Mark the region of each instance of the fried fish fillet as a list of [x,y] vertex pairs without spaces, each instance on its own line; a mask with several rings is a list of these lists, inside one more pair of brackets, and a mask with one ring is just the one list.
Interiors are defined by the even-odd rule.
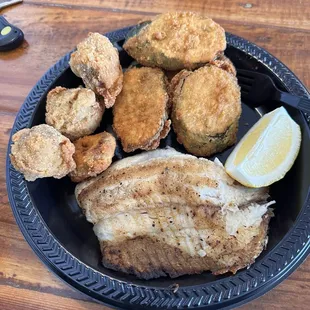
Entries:
[[177,139],[179,143],[183,144],[187,151],[198,156],[209,156],[217,152],[222,151],[236,142],[239,118],[241,114],[241,103],[240,88],[238,85],[236,77],[224,70],[214,65],[207,65],[194,71],[183,70],[172,79],[170,86],[170,94],[172,105],[172,112],[171,116],[173,128],[177,135]]
[[119,55],[117,50],[112,44],[108,38],[98,33],[89,33],[88,37],[77,45],[77,50],[71,56],[69,63],[72,71],[79,77],[81,77],[87,88],[92,89],[95,93],[104,97],[104,102],[106,107],[109,108],[113,106],[116,97],[120,92],[122,88],[123,75],[121,65],[120,67]]
[[122,91],[116,100],[113,110],[113,128],[117,135],[120,139],[125,152],[131,152],[137,149],[149,150],[156,149],[159,145],[161,139],[166,137],[170,129],[170,120],[168,120],[168,104],[167,83],[165,75],[161,69],[155,68],[141,67],[143,68],[131,68],[124,73],[124,82]]
[[86,179],[97,175],[107,169],[111,165],[113,156],[115,152],[116,144],[115,138],[108,132],[103,132],[95,135],[85,136],[75,141],[74,140],[75,152],[73,158],[76,163],[76,167],[69,175],[73,182],[80,182]]
[[71,140],[75,140],[82,137],[93,133],[100,124],[105,109],[104,106],[97,101],[95,93],[92,90],[84,88],[79,88],[69,89],[58,86],[49,92],[47,96],[46,111],[46,123],[52,126]]
[[226,46],[226,41],[224,29],[211,19],[197,13],[189,12],[176,12],[172,13],[167,13],[156,16],[149,24],[143,23],[139,32],[127,40],[123,46],[127,53],[137,60],[140,63],[146,66],[157,67],[163,68],[169,70],[191,69],[196,68],[215,59],[218,54],[225,50]]
[[33,181],[38,178],[53,177],[58,179],[63,177],[73,170],[76,166],[72,156],[75,151],[75,148],[68,138],[59,133],[56,129],[51,126],[44,124],[43,124],[32,127],[23,129],[14,134],[12,138],[12,145],[10,157],[12,163],[16,170],[20,171],[24,176],[27,181]]
[[174,277],[211,270],[215,275],[230,271],[234,273],[238,270],[252,264],[267,243],[267,235],[268,223],[272,213],[268,206],[274,202],[266,202],[269,196],[267,188],[254,189],[244,187],[228,176],[220,162],[205,159],[183,154],[169,148],[139,154],[116,162],[99,176],[76,185],[76,198],[88,221],[94,224],[94,231],[99,240],[102,254],[102,263],[106,267],[132,274],[144,279],[149,279],[167,275]]

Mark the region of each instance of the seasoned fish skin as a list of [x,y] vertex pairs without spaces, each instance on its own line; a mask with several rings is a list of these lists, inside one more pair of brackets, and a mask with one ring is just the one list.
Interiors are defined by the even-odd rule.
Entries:
[[150,24],[144,25],[140,31],[135,35],[127,40],[124,45],[124,49],[134,58],[140,63],[146,66],[159,67],[168,70],[193,69],[201,66],[215,59],[218,54],[225,50],[226,46],[225,30],[211,19],[197,13],[189,12],[175,12],[162,14],[155,17]]
[[183,144],[187,151],[198,156],[209,156],[215,153],[222,151],[236,142],[239,118],[241,114],[241,101],[240,88],[238,85],[236,77],[224,70],[213,65],[207,65],[194,71],[183,70],[172,79],[169,93],[172,110],[171,116],[173,128],[177,135],[177,139],[179,143]]
[[[234,274],[239,270],[248,266],[254,263],[255,259],[263,250],[267,242],[266,235],[271,214],[267,213],[264,217],[262,223],[258,229],[251,231],[251,241],[244,246],[240,246],[240,240],[236,240],[234,236],[221,240],[221,235],[216,239],[207,242],[210,248],[217,249],[211,255],[207,255],[203,257],[198,254],[193,256],[182,250],[177,246],[168,245],[162,238],[151,237],[147,236],[143,237],[138,237],[124,241],[114,242],[106,242],[100,241],[100,246],[103,257],[102,262],[105,267],[126,273],[133,274],[139,278],[147,280],[155,278],[168,276],[174,278],[188,274],[199,274],[205,271],[209,270],[216,275],[232,272]],[[248,232],[240,230],[241,235]]]
[[266,202],[269,196],[267,188],[255,189],[246,188],[229,177],[221,164],[204,159],[179,153],[172,149],[160,149],[155,151],[144,153],[127,158],[115,163],[99,176],[77,185],[76,196],[79,204],[85,213],[87,220],[94,224],[94,231],[98,238],[103,256],[103,266],[128,273],[132,273],[141,278],[148,279],[167,275],[174,277],[186,274],[200,273],[208,269],[217,274],[229,271],[234,272],[251,264],[261,252],[267,241],[267,230],[271,213],[268,208],[271,203]]
[[142,68],[131,68],[124,73],[124,79],[123,90],[117,98],[113,110],[113,128],[115,132],[120,139],[125,152],[131,152],[137,149],[150,150],[155,149],[160,145],[160,140],[166,137],[170,130],[170,120],[168,120],[168,103],[167,82],[163,71],[158,68],[140,67]]

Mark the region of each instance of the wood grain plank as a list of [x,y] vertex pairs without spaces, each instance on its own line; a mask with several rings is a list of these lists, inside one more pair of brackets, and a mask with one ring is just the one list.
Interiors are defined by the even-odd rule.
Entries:
[[93,310],[105,310],[110,309],[102,305],[88,301],[83,301],[59,296],[55,296],[51,294],[41,292],[38,298],[38,293],[34,291],[23,288],[14,287],[6,285],[0,285],[0,308],[4,310],[31,310],[35,309],[54,310],[56,309],[61,310],[73,309],[76,310],[86,310],[84,309]]
[[[5,14],[10,21],[24,30],[27,42],[20,48],[9,53],[0,53],[0,87],[2,94],[2,99],[0,103],[0,109],[5,111],[16,112],[33,86],[49,67],[53,65],[58,59],[70,50],[91,31],[105,32],[134,24],[143,17],[143,14],[130,13],[122,14],[115,12],[98,11],[86,9],[82,11],[75,8],[20,5],[13,10],[7,10]],[[226,30],[256,43],[265,48],[289,66],[301,79],[310,88],[310,72],[304,64],[310,62],[310,55],[308,51],[310,43],[310,33],[301,30],[289,29],[284,29],[280,27],[259,26],[255,24],[247,24],[241,25],[232,23],[228,20],[222,20],[221,24]],[[29,23],[29,15],[34,16]]]
[[249,1],[229,0],[221,0],[215,1],[209,0],[205,1],[197,0],[186,1],[172,0],[157,0],[153,1],[145,0],[130,0],[126,1],[120,0],[95,0],[87,2],[80,0],[75,1],[65,0],[51,0],[47,1],[29,0],[28,4],[43,6],[59,6],[68,8],[89,9],[116,11],[120,13],[135,12],[143,13],[145,15],[149,15],[178,10],[179,11],[196,11],[205,13],[214,18],[228,20],[232,22],[236,22],[242,24],[255,22],[256,24],[265,25],[265,24],[298,29],[303,29],[310,30],[310,8],[308,1],[296,1],[286,0],[280,1],[276,0],[266,1],[253,0]]
[[[1,221],[0,236],[1,249],[0,262],[1,266],[0,283],[9,283],[14,282],[24,286],[29,286],[35,289],[38,287],[59,290],[64,288],[57,279],[58,278],[48,276],[49,272],[47,268],[43,271],[42,264],[31,250],[28,244],[25,242],[23,237],[16,224],[12,224]],[[18,256],[21,260],[15,260]]]
[[[7,149],[7,145],[12,127],[16,116],[16,113],[4,112],[0,110],[0,125],[1,123],[0,130],[0,172],[1,170],[0,179],[0,183],[1,185],[5,181],[4,177],[5,173],[5,162]],[[0,184],[0,192],[4,189]]]

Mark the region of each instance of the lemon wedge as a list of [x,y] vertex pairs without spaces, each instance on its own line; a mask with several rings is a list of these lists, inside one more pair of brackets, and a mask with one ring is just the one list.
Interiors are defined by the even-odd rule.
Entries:
[[267,186],[283,178],[292,166],[299,152],[301,141],[301,133],[299,125],[290,117],[284,107],[280,107],[265,115],[253,126],[237,145],[228,158],[225,164],[226,172],[233,178],[242,184],[249,187],[262,187]]

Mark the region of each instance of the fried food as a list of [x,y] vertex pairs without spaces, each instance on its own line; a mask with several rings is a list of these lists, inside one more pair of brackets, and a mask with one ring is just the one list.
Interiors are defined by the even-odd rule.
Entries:
[[68,138],[59,133],[55,128],[45,124],[35,126],[30,129],[28,128],[23,129],[14,134],[12,138],[13,144],[12,143],[10,158],[14,168],[24,174],[25,179],[28,181],[33,181],[39,178],[49,177],[53,177],[57,179],[62,178],[75,168],[76,166],[72,156],[75,151],[75,148]]
[[80,182],[86,179],[97,175],[107,169],[111,165],[115,150],[116,146],[116,142],[114,137],[110,133],[106,132],[102,132],[95,135],[87,136],[79,139],[74,142],[75,148],[75,152],[73,156],[76,163],[76,168],[69,175],[73,182]]
[[214,65],[230,73],[235,76],[236,76],[237,73],[235,68],[234,65],[230,59],[223,54],[220,54],[217,58],[210,62],[210,64]]
[[252,264],[262,251],[267,242],[268,223],[272,213],[267,207],[275,202],[268,202],[268,188],[251,189],[240,185],[227,175],[221,163],[180,153],[170,148],[143,153],[123,159],[110,166],[107,170],[97,177],[79,184],[76,188],[76,198],[88,221],[94,224],[94,231],[99,239],[103,265],[108,268],[134,274],[140,278],[149,279],[164,276],[176,277],[186,274],[195,274],[209,270],[216,274],[236,271]]
[[177,12],[173,13],[167,13],[156,16],[149,24],[143,23],[139,32],[128,39],[123,46],[127,53],[137,60],[140,63],[146,66],[157,67],[163,68],[169,70],[191,69],[199,67],[215,59],[218,54],[225,50],[226,46],[226,41],[224,29],[211,19],[197,13],[189,12]]
[[46,123],[52,126],[71,140],[73,140],[93,133],[100,124],[105,107],[97,102],[95,93],[92,90],[83,88],[67,89],[63,87],[56,87],[48,93],[47,97],[46,112]]
[[77,45],[77,51],[72,54],[69,63],[72,70],[77,76],[82,78],[86,86],[94,91],[95,93],[104,97],[104,102],[106,107],[109,108],[113,106],[117,95],[119,94],[122,88],[123,75],[121,65],[120,67],[119,55],[117,50],[112,44],[108,38],[98,33],[89,33],[88,37],[83,41]]
[[224,70],[212,65],[207,65],[193,72],[185,70],[182,71],[172,79],[170,92],[172,104],[172,124],[179,143],[183,144],[187,151],[198,156],[209,156],[217,152],[222,151],[236,142],[236,135],[238,128],[238,123],[241,112],[240,88],[238,85],[236,77]]
[[156,149],[160,143],[160,139],[165,138],[170,130],[170,120],[168,120],[168,98],[166,81],[166,77],[161,69],[155,68],[141,67],[143,68],[131,68],[124,73],[124,81],[122,93],[117,97],[113,110],[113,128],[117,135],[120,139],[125,152],[131,152],[137,149],[149,150]]

